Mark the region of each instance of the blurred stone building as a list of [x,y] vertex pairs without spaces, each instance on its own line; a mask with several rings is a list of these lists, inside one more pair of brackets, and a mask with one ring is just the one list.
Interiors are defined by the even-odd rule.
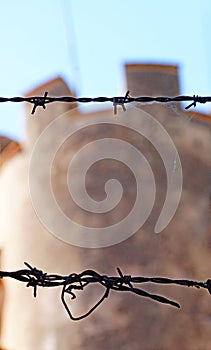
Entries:
[[[35,116],[31,116],[31,105],[26,106],[25,119],[26,131],[24,140],[20,144],[1,136],[0,173],[0,188],[1,270],[13,270],[22,269],[24,261],[46,272],[66,275],[74,272],[78,273],[86,269],[93,269],[103,274],[115,275],[117,265],[126,274],[205,280],[210,277],[211,260],[210,255],[210,149],[211,145],[209,116],[191,111],[186,113],[179,104],[149,104],[131,107],[126,105],[127,113],[133,113],[134,109],[140,111],[139,129],[144,128],[143,113],[147,113],[160,123],[167,131],[177,148],[182,165],[183,179],[182,195],[177,211],[168,226],[159,234],[153,234],[154,228],[164,203],[167,189],[165,168],[161,158],[150,142],[138,134],[118,125],[100,124],[99,120],[109,118],[113,112],[111,109],[85,113],[78,110],[76,105],[64,103],[47,104],[47,109],[37,108]],[[71,322],[60,300],[60,288],[39,289],[37,299],[33,298],[32,291],[19,282],[7,279],[4,282],[5,293],[2,317],[2,346],[9,350],[72,350],[111,349],[152,350],[179,349],[199,349],[208,350],[211,346],[210,328],[211,324],[211,297],[203,290],[192,290],[182,287],[140,286],[151,292],[163,295],[179,302],[183,308],[179,310],[127,293],[111,293],[110,297],[89,317],[77,322]],[[71,245],[60,240],[47,230],[33,207],[29,183],[29,175],[32,157],[36,143],[42,136],[42,132],[47,130],[48,137],[42,138],[42,152],[33,169],[33,182],[40,205],[48,218],[54,225],[54,214],[51,206],[45,207],[46,190],[45,173],[48,166],[49,153],[54,146],[58,135],[64,135],[74,125],[78,131],[65,139],[58,149],[53,160],[51,171],[51,187],[58,205],[66,216],[85,226],[96,228],[111,226],[129,214],[135,202],[137,185],[133,174],[129,168],[115,159],[103,159],[90,167],[86,175],[86,186],[89,196],[99,202],[105,198],[105,183],[110,179],[117,179],[122,184],[123,192],[121,200],[116,207],[106,213],[90,212],[78,207],[69,194],[67,180],[68,167],[75,154],[90,142],[107,138],[123,140],[131,144],[141,152],[149,162],[155,178],[156,188],[155,202],[149,217],[141,228],[128,239],[109,247],[90,249]],[[175,96],[180,94],[178,79],[178,71],[177,66],[141,64],[130,64],[125,67],[127,87],[130,91],[131,96]],[[71,302],[71,309],[75,315],[85,312],[100,296],[103,291],[92,285],[87,292],[79,292],[76,300]],[[72,94],[62,78],[57,78],[27,93],[29,96],[43,95],[46,90],[50,96],[67,96]],[[74,185],[77,194],[81,188],[80,174],[76,173],[69,179]],[[45,129],[61,115],[65,115],[59,128]],[[96,125],[87,127],[86,120],[96,118]],[[141,166],[139,170],[147,186],[147,178]],[[128,160],[133,161],[133,153],[127,152]],[[116,118],[121,118],[121,106]],[[159,131],[152,129],[152,135]]]

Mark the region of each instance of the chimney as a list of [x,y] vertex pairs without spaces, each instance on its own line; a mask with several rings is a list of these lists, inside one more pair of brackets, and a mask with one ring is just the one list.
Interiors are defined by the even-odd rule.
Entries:
[[127,87],[131,95],[136,97],[141,96],[164,96],[171,97],[179,95],[178,69],[178,67],[174,65],[150,64],[126,64],[125,67],[127,83]]

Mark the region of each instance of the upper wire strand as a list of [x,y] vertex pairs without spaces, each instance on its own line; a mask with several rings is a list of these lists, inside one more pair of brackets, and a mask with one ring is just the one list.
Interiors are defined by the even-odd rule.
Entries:
[[37,107],[41,107],[46,110],[46,104],[55,102],[76,103],[76,102],[81,103],[88,103],[93,102],[100,103],[109,102],[113,103],[114,110],[114,114],[117,114],[117,105],[120,105],[124,111],[126,110],[125,105],[126,104],[133,102],[150,103],[155,102],[159,103],[178,102],[192,102],[187,106],[185,107],[186,111],[192,107],[196,107],[197,104],[204,104],[211,101],[211,96],[200,96],[196,95],[190,96],[185,96],[167,97],[163,96],[153,97],[149,96],[131,97],[128,90],[124,96],[108,97],[93,97],[95,98],[87,97],[76,97],[68,96],[56,97],[52,97],[48,96],[48,92],[44,92],[44,96],[20,97],[13,97],[9,98],[5,97],[0,97],[0,103],[9,102],[17,103],[24,102],[33,104],[33,108],[31,114],[35,114]]

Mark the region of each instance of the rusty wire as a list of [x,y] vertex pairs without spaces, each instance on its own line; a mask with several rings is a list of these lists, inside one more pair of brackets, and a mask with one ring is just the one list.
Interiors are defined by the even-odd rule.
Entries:
[[[89,315],[108,297],[111,290],[122,292],[130,292],[143,297],[149,298],[157,302],[171,305],[175,307],[180,308],[178,303],[159,295],[153,294],[134,286],[133,284],[145,283],[149,283],[178,285],[190,287],[203,288],[207,289],[211,295],[211,281],[209,278],[206,282],[202,282],[180,279],[172,279],[161,277],[133,277],[129,275],[123,275],[119,267],[117,268],[118,276],[110,277],[106,275],[101,275],[93,270],[86,270],[79,274],[75,273],[65,276],[54,274],[48,274],[32,266],[25,262],[27,268],[11,272],[0,271],[0,278],[9,277],[25,283],[27,287],[32,287],[34,291],[34,297],[37,297],[37,287],[55,287],[60,286],[62,287],[61,296],[61,300],[71,320],[81,320]],[[102,285],[105,289],[105,291],[103,295],[89,311],[82,315],[76,317],[72,315],[70,308],[64,298],[69,295],[74,300],[76,297],[75,291],[83,291],[86,286],[94,283]]]
[[192,102],[184,109],[188,109],[192,107],[196,107],[196,103],[204,104],[211,101],[211,96],[200,96],[196,95],[190,96],[163,97],[162,96],[158,97],[151,97],[147,96],[137,97],[131,97],[128,90],[124,96],[108,97],[97,97],[93,98],[89,97],[74,97],[70,96],[56,97],[49,97],[47,92],[44,93],[44,96],[20,97],[9,97],[11,98],[4,97],[0,97],[0,103],[9,102],[14,102],[18,103],[21,102],[25,102],[33,104],[33,108],[31,114],[35,113],[37,107],[40,106],[45,109],[47,104],[55,102],[76,103],[76,102],[81,103],[85,103],[96,102],[100,103],[109,102],[113,103],[114,108],[114,112],[116,115],[116,108],[119,104],[125,111],[125,106],[123,105],[133,102],[146,103],[159,102],[157,103],[180,102]]

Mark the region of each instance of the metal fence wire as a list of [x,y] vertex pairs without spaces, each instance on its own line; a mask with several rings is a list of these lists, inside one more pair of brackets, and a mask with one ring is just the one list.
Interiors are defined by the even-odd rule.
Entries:
[[[0,278],[4,278],[8,277],[26,283],[26,287],[32,287],[34,291],[34,297],[37,297],[37,287],[56,287],[61,286],[61,300],[71,320],[81,320],[89,315],[108,297],[111,290],[122,292],[130,292],[143,297],[149,298],[157,302],[171,305],[180,309],[180,305],[176,302],[159,295],[153,294],[134,286],[134,284],[147,283],[178,285],[182,286],[200,288],[206,288],[211,295],[211,279],[204,282],[180,279],[174,279],[159,277],[140,277],[142,276],[133,277],[129,275],[123,275],[121,269],[117,268],[118,276],[113,276],[101,275],[97,272],[93,270],[85,270],[79,274],[73,273],[67,276],[63,276],[55,274],[48,274],[32,266],[25,262],[26,268],[12,272],[0,271]],[[160,103],[177,102],[190,102],[184,109],[188,109],[192,107],[196,107],[196,103],[204,104],[211,101],[211,96],[204,96],[202,97],[197,95],[189,96],[163,97],[151,97],[147,96],[137,97],[131,97],[128,90],[125,96],[109,97],[97,97],[93,98],[87,97],[80,97],[80,98],[68,96],[60,97],[49,97],[47,91],[43,96],[21,97],[0,97],[0,103],[9,102],[14,102],[18,103],[23,102],[31,103],[33,106],[31,114],[35,114],[36,108],[40,106],[45,109],[47,104],[55,102],[76,103],[85,103],[96,102],[100,103],[109,102],[113,103],[114,111],[115,115],[117,112],[117,106],[119,105],[126,111],[125,104],[134,102],[139,103],[149,103],[156,102]],[[104,294],[89,311],[82,315],[75,317],[72,313],[65,299],[68,294],[72,300],[76,298],[75,291],[83,291],[87,285],[95,283],[102,285],[105,289]]]
[[[34,297],[37,297],[37,287],[56,287],[61,286],[61,300],[71,320],[77,321],[83,319],[89,315],[108,297],[111,290],[119,292],[130,292],[143,297],[149,298],[157,302],[171,305],[180,309],[180,305],[176,302],[159,295],[153,294],[134,286],[134,284],[146,283],[150,283],[170,285],[176,285],[199,288],[206,288],[211,295],[211,280],[209,279],[204,282],[180,279],[172,279],[161,277],[140,277],[142,276],[133,277],[129,275],[123,275],[122,271],[117,267],[118,276],[113,276],[101,275],[97,272],[93,270],[85,270],[79,274],[75,273],[65,276],[44,273],[43,271],[31,266],[29,263],[25,262],[26,268],[12,272],[0,271],[0,278],[8,277],[23,282],[25,282],[27,287],[32,287],[34,292]],[[76,298],[75,291],[83,291],[87,285],[95,283],[93,284],[99,284],[105,288],[105,291],[103,295],[89,311],[82,315],[75,317],[72,313],[65,299],[66,296],[70,296],[71,300]]]
[[114,109],[114,114],[118,113],[117,112],[116,107],[118,105],[122,106],[123,110],[126,110],[124,105],[132,102],[143,103],[150,103],[155,102],[159,103],[180,102],[192,102],[184,109],[188,109],[192,107],[196,107],[197,103],[204,104],[211,101],[211,96],[200,96],[196,95],[190,96],[163,97],[162,96],[158,97],[143,96],[139,97],[131,97],[128,90],[124,96],[108,97],[93,97],[95,98],[87,97],[73,97],[69,96],[57,97],[52,97],[48,96],[48,92],[44,92],[44,96],[20,97],[0,97],[0,103],[9,102],[13,102],[17,103],[24,102],[31,103],[33,106],[31,114],[35,113],[37,107],[40,106],[45,109],[47,104],[55,102],[76,103],[76,102],[81,103],[86,103],[95,102],[100,103],[109,102],[113,103]]

